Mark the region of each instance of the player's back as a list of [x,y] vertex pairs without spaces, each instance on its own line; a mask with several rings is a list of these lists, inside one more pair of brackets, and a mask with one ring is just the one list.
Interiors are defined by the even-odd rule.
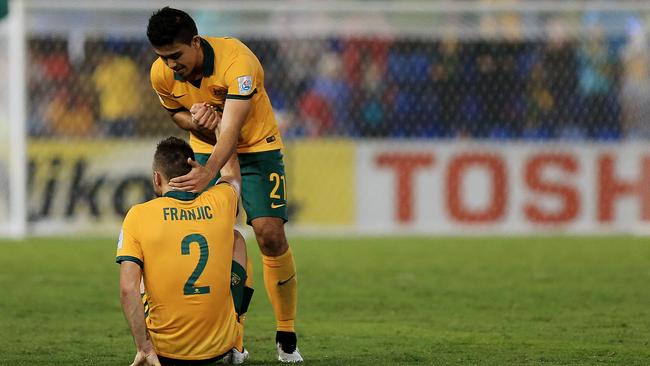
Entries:
[[[230,184],[218,184],[198,196],[184,192],[171,192],[162,197],[133,207],[125,221],[125,232],[130,225],[129,231],[140,244],[144,266],[144,280],[149,306],[147,325],[158,354],[175,359],[206,359],[218,356],[230,350],[240,331],[230,292],[230,279],[233,245],[233,235],[237,206],[237,194]],[[137,228],[126,222],[137,222]]]

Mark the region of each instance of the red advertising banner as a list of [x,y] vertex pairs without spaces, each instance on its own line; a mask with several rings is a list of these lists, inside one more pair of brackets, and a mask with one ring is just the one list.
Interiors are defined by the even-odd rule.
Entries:
[[358,146],[357,188],[358,198],[357,215],[359,228],[363,231],[411,231],[417,233],[461,234],[471,232],[517,233],[538,232],[646,232],[650,222],[650,147],[640,144],[581,144],[519,144],[422,142],[408,143],[382,142],[367,142]]

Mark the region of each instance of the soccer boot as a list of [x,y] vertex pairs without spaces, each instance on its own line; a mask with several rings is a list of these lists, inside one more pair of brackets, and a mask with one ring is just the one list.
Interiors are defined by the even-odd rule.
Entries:
[[291,332],[287,332],[278,331],[276,334],[276,344],[278,359],[281,363],[300,363],[304,361],[297,347],[297,338],[295,333]]
[[231,351],[226,354],[222,360],[222,363],[227,364],[235,364],[233,365],[243,364],[249,357],[249,353],[244,347],[243,352],[239,352],[235,347]]

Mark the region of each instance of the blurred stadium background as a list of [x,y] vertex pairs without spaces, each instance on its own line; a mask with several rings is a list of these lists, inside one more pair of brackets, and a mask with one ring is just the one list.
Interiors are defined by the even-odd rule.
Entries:
[[[640,1],[258,1],[236,2],[192,1],[173,3],[194,15],[201,34],[239,36],[259,57],[266,71],[266,84],[287,145],[285,152],[291,208],[290,229],[307,232],[464,234],[469,232],[486,233],[592,232],[643,233],[650,216],[650,66],[649,40],[650,2]],[[12,9],[0,24],[0,71],[7,76],[8,85],[0,90],[0,232],[6,235],[78,233],[114,233],[129,206],[152,196],[149,181],[150,159],[156,140],[171,134],[183,136],[159,105],[149,83],[148,70],[154,58],[144,34],[148,16],[165,1],[113,1],[109,3],[25,0],[0,2]]]

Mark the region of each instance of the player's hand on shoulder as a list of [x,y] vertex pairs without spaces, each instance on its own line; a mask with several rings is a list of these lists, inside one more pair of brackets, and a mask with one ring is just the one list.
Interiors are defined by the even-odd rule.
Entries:
[[217,126],[221,120],[221,114],[217,111],[210,105],[206,103],[194,103],[190,109],[190,112],[192,116],[192,122],[198,126],[202,128],[210,130],[214,130]]

